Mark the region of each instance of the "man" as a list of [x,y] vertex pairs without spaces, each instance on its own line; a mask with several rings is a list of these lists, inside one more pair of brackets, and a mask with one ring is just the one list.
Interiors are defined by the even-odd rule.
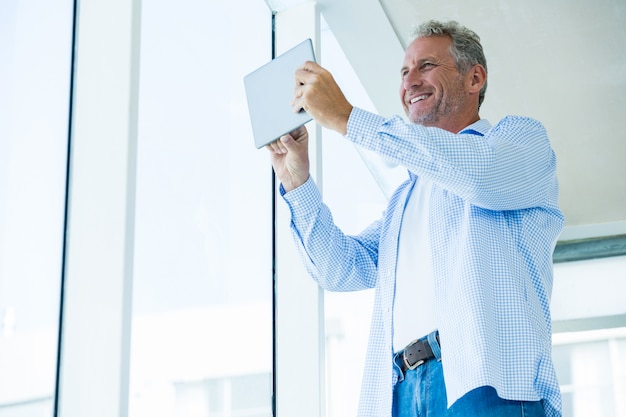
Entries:
[[556,161],[545,130],[539,122],[525,117],[508,116],[493,126],[478,116],[487,83],[486,63],[478,35],[456,23],[429,21],[416,29],[415,38],[407,49],[401,71],[400,98],[411,124],[397,116],[387,119],[350,105],[328,71],[309,61],[297,71],[293,109],[303,108],[321,125],[341,133],[348,140],[408,168],[409,179],[395,191],[383,216],[357,236],[345,236],[333,223],[329,211],[309,175],[308,134],[302,127],[268,146],[284,198],[292,212],[292,230],[309,273],[324,289],[342,291],[376,288],[374,311],[358,416],[560,416],[560,394],[551,357],[551,323],[549,305],[552,287],[552,253],[564,220],[557,203]]

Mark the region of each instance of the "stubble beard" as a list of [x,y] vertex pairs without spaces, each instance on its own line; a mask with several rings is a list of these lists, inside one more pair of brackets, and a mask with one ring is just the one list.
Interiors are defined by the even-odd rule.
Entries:
[[459,113],[464,106],[465,98],[465,93],[463,88],[462,79],[457,79],[457,80],[449,91],[449,93],[440,98],[431,108],[422,111],[409,114],[409,118],[413,123],[428,127],[431,126],[437,127],[442,119]]

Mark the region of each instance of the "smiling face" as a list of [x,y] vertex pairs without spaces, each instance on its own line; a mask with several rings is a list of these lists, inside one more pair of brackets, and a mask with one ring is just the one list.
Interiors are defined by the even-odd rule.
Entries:
[[451,39],[447,36],[432,36],[419,38],[413,41],[406,51],[403,65],[401,70],[402,80],[400,87],[400,95],[404,109],[408,117],[412,122],[420,125],[437,127],[451,131],[455,133],[478,119],[478,105],[477,96],[474,92],[474,67],[464,75],[459,73],[454,60],[450,53]]

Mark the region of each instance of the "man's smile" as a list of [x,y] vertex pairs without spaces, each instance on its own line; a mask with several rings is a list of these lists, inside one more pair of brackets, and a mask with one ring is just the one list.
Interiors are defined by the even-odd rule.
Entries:
[[423,94],[421,95],[413,97],[410,101],[410,104],[413,104],[419,101],[426,99],[428,96],[428,94]]

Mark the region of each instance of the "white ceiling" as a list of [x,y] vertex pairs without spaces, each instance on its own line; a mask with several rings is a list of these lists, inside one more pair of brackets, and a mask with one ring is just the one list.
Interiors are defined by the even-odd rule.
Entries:
[[[506,114],[520,114],[540,119],[548,129],[558,160],[558,172],[561,189],[560,203],[566,218],[566,228],[560,240],[626,234],[626,2],[622,0],[569,0],[510,2],[499,0],[468,0],[461,2],[440,2],[409,0],[319,0],[318,7],[343,49],[379,112],[384,115],[401,113],[397,95],[398,71],[406,44],[406,37],[413,25],[429,19],[454,19],[474,30],[481,36],[488,63],[490,85],[480,115],[493,123]],[[277,11],[303,2],[299,0],[267,1],[273,10]]]

